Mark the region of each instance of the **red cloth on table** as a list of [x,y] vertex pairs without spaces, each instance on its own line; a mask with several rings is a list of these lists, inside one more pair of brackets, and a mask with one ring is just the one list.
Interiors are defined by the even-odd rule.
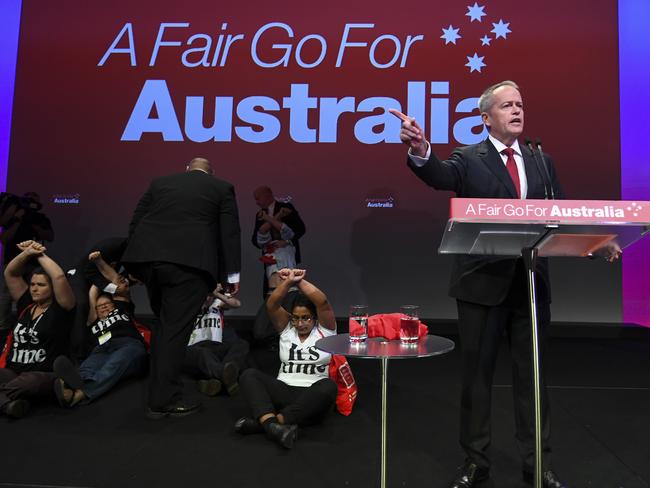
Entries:
[[[399,313],[393,313],[389,314],[378,314],[370,316],[368,320],[368,337],[383,337],[389,340],[395,340],[400,338],[399,332],[400,330],[400,320],[403,314]],[[418,337],[425,337],[428,333],[428,329],[426,325],[419,321],[419,326]],[[351,318],[350,323],[350,333],[353,333],[357,328],[360,329],[361,325]]]

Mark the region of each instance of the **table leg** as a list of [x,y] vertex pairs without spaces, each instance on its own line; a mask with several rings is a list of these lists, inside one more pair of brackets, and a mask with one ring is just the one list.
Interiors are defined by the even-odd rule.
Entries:
[[381,431],[381,473],[380,484],[381,488],[386,488],[386,462],[387,444],[386,440],[387,434],[387,384],[388,362],[388,357],[381,357],[382,369],[382,408]]

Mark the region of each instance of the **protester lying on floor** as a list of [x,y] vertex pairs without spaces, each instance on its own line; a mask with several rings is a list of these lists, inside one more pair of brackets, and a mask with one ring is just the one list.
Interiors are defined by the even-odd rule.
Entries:
[[111,282],[121,284],[121,291],[113,295],[101,292],[94,284],[89,290],[89,303],[88,326],[96,344],[89,356],[82,362],[78,369],[67,356],[59,356],[54,363],[54,371],[57,377],[53,387],[60,406],[72,407],[81,403],[87,403],[106,393],[121,380],[140,374],[145,370],[147,357],[144,341],[134,322],[134,307],[130,299],[128,280],[120,275],[103,260],[99,252],[94,252],[89,255],[89,260],[94,262],[100,272]]
[[[73,320],[75,301],[73,292],[62,269],[49,257],[45,254],[46,248],[35,241],[25,241],[16,245],[21,252],[7,265],[4,273],[7,286],[12,297],[17,303],[18,321],[7,341],[0,362],[0,412],[10,417],[17,418],[23,417],[29,409],[31,402],[40,401],[52,398],[52,386],[56,376],[52,373],[54,359],[67,351],[70,328]],[[39,266],[33,271],[28,285],[22,276],[29,261],[35,259]]]
[[215,291],[209,295],[206,304],[197,318],[195,327],[190,338],[184,359],[183,366],[184,371],[199,379],[197,384],[199,391],[210,396],[215,396],[221,391],[223,386],[229,395],[235,395],[239,390],[239,373],[245,368],[249,347],[248,343],[240,338],[232,327],[226,327],[224,320],[224,310],[241,307],[241,302],[235,297],[223,292],[222,286],[218,285]]
[[[277,379],[252,368],[247,370],[240,376],[240,385],[244,396],[253,414],[252,418],[246,417],[239,419],[235,425],[235,430],[242,434],[265,432],[269,438],[286,448],[291,448],[296,440],[298,427],[320,421],[334,406],[338,388],[328,373],[331,355],[315,348],[316,341],[323,337],[336,335],[336,322],[334,312],[324,293],[305,279],[306,270],[284,269],[279,272],[280,283],[268,299],[267,304],[269,316],[280,336],[279,352],[281,364]],[[280,306],[291,286],[297,286],[301,294],[296,300],[290,312]]]

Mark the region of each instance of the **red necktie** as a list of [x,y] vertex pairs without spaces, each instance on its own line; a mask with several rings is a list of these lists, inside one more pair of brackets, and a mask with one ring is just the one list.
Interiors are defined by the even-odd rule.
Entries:
[[510,146],[502,151],[502,155],[503,154],[507,155],[506,168],[514,184],[518,198],[521,198],[521,194],[520,181],[516,161],[515,163],[514,155],[515,151]]

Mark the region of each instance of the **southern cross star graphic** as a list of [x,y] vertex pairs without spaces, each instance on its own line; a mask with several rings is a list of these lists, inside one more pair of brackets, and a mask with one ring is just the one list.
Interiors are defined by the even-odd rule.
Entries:
[[513,32],[508,28],[511,23],[505,23],[501,18],[498,23],[491,23],[495,27],[490,32],[495,33],[495,39],[501,37],[506,40],[507,34]]
[[480,22],[482,21],[482,17],[487,15],[484,12],[485,6],[479,6],[476,1],[473,6],[467,6],[468,11],[465,15],[470,17],[471,21],[472,22],[476,20]]
[[458,33],[460,29],[459,28],[455,28],[450,24],[447,29],[442,29],[443,33],[440,37],[445,40],[445,45],[450,43],[456,44],[456,40],[462,37]]
[[487,65],[483,62],[484,56],[479,57],[477,53],[473,53],[475,54],[471,57],[466,55],[468,63],[464,65],[470,68],[470,73],[476,71],[481,72],[481,68]]
[[488,36],[486,35],[480,39],[482,43],[481,45],[484,46],[486,45],[489,46],[492,39]]

